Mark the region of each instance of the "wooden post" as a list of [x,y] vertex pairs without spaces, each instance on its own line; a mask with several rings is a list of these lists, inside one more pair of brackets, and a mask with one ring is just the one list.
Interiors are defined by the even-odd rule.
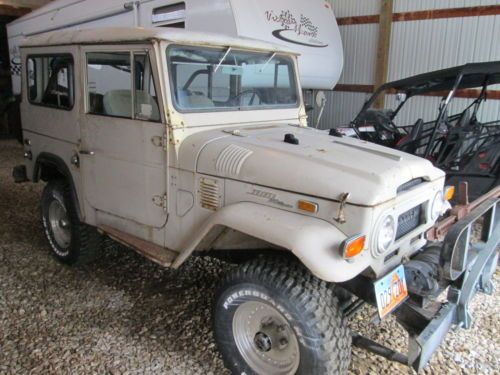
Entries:
[[[389,55],[392,24],[393,6],[393,0],[381,0],[381,7],[379,21],[379,26],[378,41],[376,61],[375,76],[374,87],[376,89],[387,81]],[[373,106],[376,108],[383,108],[385,103],[385,95],[380,95],[374,103]]]

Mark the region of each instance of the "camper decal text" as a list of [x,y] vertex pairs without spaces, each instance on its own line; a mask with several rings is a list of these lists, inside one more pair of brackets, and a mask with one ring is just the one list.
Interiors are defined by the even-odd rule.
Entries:
[[300,14],[300,17],[296,17],[290,10],[282,10],[278,12],[271,10],[265,11],[265,16],[268,22],[277,24],[281,27],[272,32],[273,36],[279,39],[287,42],[310,47],[325,47],[328,45],[318,40],[318,27],[314,25],[310,18]]

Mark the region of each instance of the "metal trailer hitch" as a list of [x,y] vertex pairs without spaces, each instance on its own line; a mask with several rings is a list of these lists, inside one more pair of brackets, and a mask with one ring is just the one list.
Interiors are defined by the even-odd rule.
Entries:
[[[451,210],[450,214],[427,232],[427,238],[432,241],[444,237],[438,259],[436,261],[436,243],[431,243],[429,250],[425,250],[414,258],[416,263],[426,259],[432,267],[439,263],[439,280],[435,280],[440,286],[436,293],[434,280],[427,284],[433,287],[417,295],[413,295],[395,311],[397,320],[409,333],[408,355],[404,355],[356,333],[352,335],[353,345],[389,359],[410,366],[419,371],[426,365],[435,351],[439,346],[452,326],[469,329],[472,323],[472,317],[469,311],[469,303],[478,291],[491,295],[492,287],[491,279],[498,262],[498,246],[500,242],[500,214],[497,209],[500,203],[500,186],[494,189],[470,203],[467,200],[467,184],[462,182],[460,189],[461,193],[460,203]],[[476,243],[471,242],[471,234],[474,224],[482,221],[482,231],[479,239]],[[447,301],[442,303],[431,299],[447,288]],[[361,306],[358,300],[346,309],[349,316],[356,312]],[[419,291],[423,283],[416,286],[414,290]],[[409,284],[410,295],[412,289]],[[415,264],[410,266],[419,267]]]

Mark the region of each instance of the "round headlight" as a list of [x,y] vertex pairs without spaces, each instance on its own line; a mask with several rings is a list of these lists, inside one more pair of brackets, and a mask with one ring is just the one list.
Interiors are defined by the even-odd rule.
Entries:
[[379,228],[377,236],[377,247],[380,254],[388,250],[394,240],[396,233],[396,228],[394,216],[388,215],[382,221]]
[[435,196],[433,201],[431,207],[430,215],[432,220],[436,220],[441,214],[443,210],[444,204],[443,194],[442,191],[438,191]]

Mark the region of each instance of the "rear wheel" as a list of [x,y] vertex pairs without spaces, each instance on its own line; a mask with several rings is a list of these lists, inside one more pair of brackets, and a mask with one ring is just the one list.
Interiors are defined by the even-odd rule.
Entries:
[[95,229],[81,222],[78,217],[75,206],[71,197],[69,184],[63,179],[53,180],[48,182],[43,191],[41,201],[41,216],[45,234],[54,255],[58,260],[66,264],[87,263],[95,259],[98,255],[102,237]]
[[228,275],[218,291],[214,310],[214,330],[217,343],[226,365],[235,374],[289,375],[294,374],[345,374],[349,365],[351,340],[349,331],[338,305],[338,301],[327,284],[311,275],[301,264],[289,259],[260,257],[245,264]]

